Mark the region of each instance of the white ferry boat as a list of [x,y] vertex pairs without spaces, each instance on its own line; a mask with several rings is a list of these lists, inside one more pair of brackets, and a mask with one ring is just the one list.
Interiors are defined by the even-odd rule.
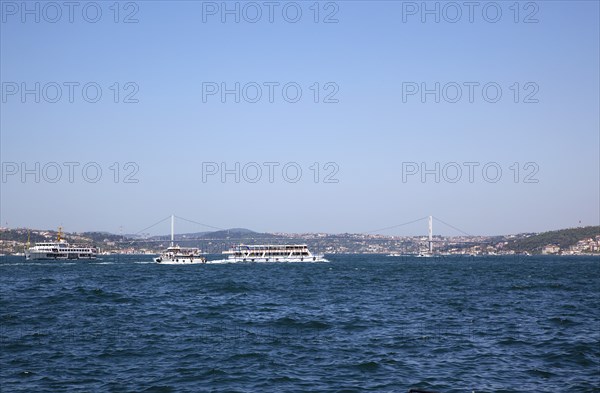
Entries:
[[206,258],[202,257],[200,248],[184,248],[174,244],[174,217],[172,214],[171,219],[171,245],[165,250],[158,257],[154,258],[154,262],[162,264],[191,264],[206,263]]
[[61,238],[62,234],[62,228],[59,228],[56,242],[43,242],[37,243],[33,246],[28,248],[25,253],[26,260],[37,260],[60,259],[95,259],[98,253],[97,249],[93,247],[73,246],[69,245],[65,240]]
[[249,245],[239,244],[222,253],[228,255],[228,262],[327,262],[323,254],[312,254],[306,245]]
[[200,249],[196,248],[183,248],[176,245],[172,245],[162,252],[160,256],[153,259],[155,262],[163,264],[180,264],[201,263],[205,263],[206,259],[201,255]]

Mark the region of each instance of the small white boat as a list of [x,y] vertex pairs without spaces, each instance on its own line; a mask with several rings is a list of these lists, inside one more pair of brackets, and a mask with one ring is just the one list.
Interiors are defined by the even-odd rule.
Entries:
[[153,259],[156,263],[167,264],[183,264],[206,263],[206,259],[201,254],[200,249],[196,248],[183,248],[176,245],[173,245],[168,248],[159,256]]
[[202,257],[200,248],[185,248],[174,244],[174,217],[172,214],[171,219],[171,245],[157,257],[153,259],[155,263],[166,264],[195,264],[206,263],[206,258]]

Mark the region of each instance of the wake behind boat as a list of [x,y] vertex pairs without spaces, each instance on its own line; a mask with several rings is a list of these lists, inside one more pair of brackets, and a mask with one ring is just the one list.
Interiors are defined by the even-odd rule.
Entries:
[[172,214],[171,219],[171,245],[161,253],[161,255],[153,259],[155,263],[166,264],[193,264],[206,263],[206,258],[202,257],[200,248],[185,248],[174,244],[174,217]]
[[249,245],[239,244],[222,253],[228,255],[228,262],[327,262],[323,254],[312,254],[306,245]]

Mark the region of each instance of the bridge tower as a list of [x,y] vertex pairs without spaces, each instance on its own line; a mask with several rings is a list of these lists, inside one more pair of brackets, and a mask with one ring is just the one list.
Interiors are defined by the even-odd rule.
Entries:
[[433,217],[431,216],[429,216],[428,223],[428,237],[429,241],[428,242],[429,254],[432,254],[433,252]]

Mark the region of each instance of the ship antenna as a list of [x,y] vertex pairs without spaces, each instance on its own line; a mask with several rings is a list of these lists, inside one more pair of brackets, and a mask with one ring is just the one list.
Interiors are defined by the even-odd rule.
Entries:
[[174,245],[174,215],[171,215],[171,247],[175,246]]
[[57,242],[61,242],[62,228],[63,227],[59,226],[57,236]]

